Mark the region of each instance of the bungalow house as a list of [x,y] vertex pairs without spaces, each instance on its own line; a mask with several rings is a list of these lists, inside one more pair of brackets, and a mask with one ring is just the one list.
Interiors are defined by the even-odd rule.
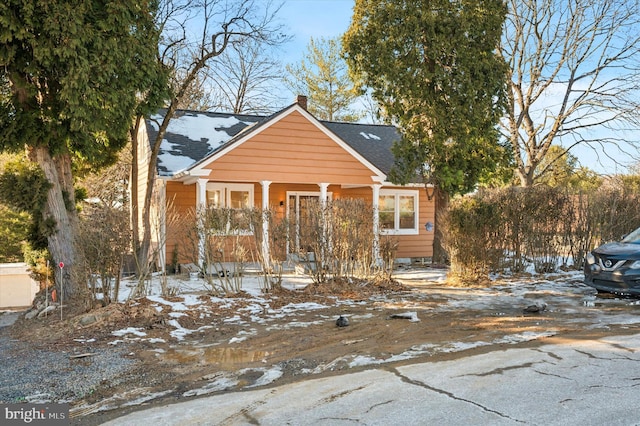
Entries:
[[[434,204],[428,198],[423,184],[400,186],[391,184],[386,178],[394,162],[391,146],[400,136],[393,126],[320,121],[306,110],[306,97],[300,95],[295,103],[268,117],[225,113],[179,111],[170,122],[159,153],[156,188],[166,205],[169,199],[179,212],[185,212],[198,206],[211,206],[233,208],[256,207],[260,209],[273,209],[285,216],[302,215],[308,202],[349,198],[363,199],[374,208],[374,227],[397,238],[396,260],[432,257],[433,241]],[[153,140],[157,134],[159,116],[149,118],[144,126],[140,126],[139,140]],[[160,249],[163,266],[178,243],[169,237]],[[138,155],[143,159],[148,158],[143,152]],[[138,144],[148,149],[148,144]]]

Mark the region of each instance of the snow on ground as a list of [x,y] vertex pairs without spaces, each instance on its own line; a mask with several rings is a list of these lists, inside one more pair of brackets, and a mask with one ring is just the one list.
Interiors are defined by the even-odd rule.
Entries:
[[[629,299],[619,299],[615,302],[604,302],[598,299],[593,290],[581,284],[583,272],[577,271],[559,274],[542,274],[526,278],[502,279],[489,287],[452,287],[445,284],[447,270],[431,268],[409,268],[396,271],[392,277],[416,289],[411,300],[392,300],[383,295],[374,296],[375,301],[385,303],[389,308],[406,309],[405,315],[411,314],[414,321],[419,319],[414,310],[418,308],[424,309],[424,304],[428,299],[430,308],[435,312],[444,312],[464,309],[481,310],[493,310],[495,316],[506,315],[515,308],[552,299],[568,313],[579,313],[589,309],[593,315],[598,315],[599,305],[603,303],[616,303],[624,305],[640,305],[640,301]],[[146,285],[148,299],[158,311],[168,312],[170,318],[169,323],[174,329],[171,334],[176,340],[182,340],[187,335],[205,330],[212,326],[205,326],[193,330],[185,328],[180,324],[180,318],[188,311],[199,310],[201,319],[210,316],[209,307],[203,301],[202,297],[207,294],[207,285],[203,279],[196,279],[185,276],[170,276],[166,278],[169,287],[179,289],[178,295],[167,299],[161,295],[160,276],[154,276]],[[328,308],[320,303],[291,303],[274,310],[262,295],[262,279],[257,275],[247,275],[242,278],[242,290],[250,296],[242,296],[242,306],[236,309],[236,314],[225,319],[225,323],[249,326],[253,323],[265,324],[271,319],[292,318],[287,327],[305,327],[319,322],[296,322],[295,313]],[[640,318],[632,312],[621,311],[618,315],[609,312],[600,320],[595,321],[593,327],[607,327],[611,325],[631,325],[640,323]],[[299,289],[311,283],[311,278],[303,275],[290,274],[283,276],[283,287],[290,289]],[[208,296],[210,301],[217,304],[218,308],[233,308],[241,298]],[[124,339],[142,338],[146,335],[140,330],[128,328],[114,331],[114,336]],[[136,282],[124,280],[118,300],[127,300]],[[453,341],[451,347],[437,349],[436,351],[454,351],[467,349],[462,345],[457,345]],[[542,336],[514,336],[513,341],[536,339]],[[233,337],[230,342],[239,342],[247,338],[246,334]],[[346,305],[360,303],[347,300],[337,301]],[[425,352],[421,350],[397,356],[408,356]],[[372,363],[382,362],[374,359]]]
[[[408,315],[415,320],[419,320],[416,310],[424,311],[425,305],[434,312],[447,312],[464,309],[490,311],[495,317],[513,315],[514,310],[537,302],[554,301],[549,310],[562,309],[564,313],[576,313],[576,321],[584,321],[585,314],[592,318],[590,328],[605,328],[613,325],[632,326],[640,323],[637,309],[601,309],[604,303],[614,307],[640,305],[637,300],[624,299],[600,300],[594,291],[582,284],[582,273],[578,271],[559,274],[537,275],[526,278],[497,280],[491,287],[450,287],[445,284],[447,270],[430,268],[399,269],[392,277],[414,288],[412,297],[407,299],[377,295],[373,299]],[[318,303],[291,303],[276,309],[262,296],[261,279],[258,275],[245,275],[242,280],[242,290],[250,296],[220,298],[208,295],[206,284],[202,279],[191,279],[187,277],[168,277],[168,287],[178,289],[178,295],[167,299],[161,295],[160,276],[155,276],[147,284],[147,298],[158,311],[168,312],[170,319],[168,323],[173,329],[169,334],[177,341],[179,349],[184,347],[183,341],[186,336],[213,328],[213,326],[203,326],[197,329],[187,329],[180,324],[180,319],[188,311],[199,311],[201,319],[211,316],[210,305],[204,303],[203,296],[219,308],[228,308],[237,313],[226,318],[225,323],[242,325],[247,327],[228,339],[230,344],[241,342],[256,333],[251,324],[267,324],[271,319],[291,318],[285,325],[271,325],[268,329],[303,327],[336,319],[321,315],[313,322],[296,322],[295,314],[328,307]],[[547,330],[542,332],[526,332],[507,335],[492,341],[460,342],[453,341],[438,345],[429,343],[417,344],[404,352],[383,359],[360,355],[344,356],[303,372],[309,374],[317,374],[338,368],[377,365],[429,355],[458,352],[489,345],[518,343],[553,336],[556,330]],[[187,391],[183,396],[196,396],[227,389],[236,385],[243,372],[219,372],[200,388]],[[114,345],[130,340],[144,340],[149,343],[165,343],[163,339],[151,339],[140,329],[130,327],[112,332],[116,339],[110,343]],[[251,369],[252,373],[262,374],[254,386],[269,384],[282,376],[282,370],[276,365],[269,368]],[[283,287],[298,290],[311,283],[310,277],[292,274],[283,276]],[[127,300],[136,282],[124,281],[118,300]],[[367,303],[339,299],[337,303],[348,304]],[[188,346],[197,352],[205,349]]]

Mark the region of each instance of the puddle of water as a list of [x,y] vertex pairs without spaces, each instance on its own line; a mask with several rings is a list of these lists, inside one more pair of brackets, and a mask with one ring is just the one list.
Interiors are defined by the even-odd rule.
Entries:
[[171,348],[159,356],[169,362],[178,363],[197,363],[202,365],[217,364],[224,366],[232,366],[240,363],[261,362],[269,356],[270,352],[264,351],[236,348],[209,347],[205,348],[183,349]]

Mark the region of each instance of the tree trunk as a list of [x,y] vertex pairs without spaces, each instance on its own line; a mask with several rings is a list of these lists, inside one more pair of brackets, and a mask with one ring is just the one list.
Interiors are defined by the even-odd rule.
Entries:
[[443,245],[443,237],[439,219],[443,213],[447,210],[449,202],[449,195],[436,186],[435,189],[435,207],[434,230],[434,235],[433,250],[432,263],[437,264],[447,264],[449,261],[447,253]]
[[534,173],[532,172],[536,169],[530,166],[525,170],[519,169],[521,168],[516,169],[516,173],[520,181],[520,187],[532,187],[534,182]]
[[[157,155],[157,150],[152,150],[151,156],[148,160],[146,182],[144,190],[144,203],[140,207],[140,196],[141,189],[139,184],[140,178],[140,144],[149,143],[149,141],[144,140],[142,141],[138,140],[139,126],[144,124],[144,118],[139,116],[131,130],[132,148],[131,195],[131,209],[132,223],[133,245],[136,261],[137,275],[140,280],[144,280],[149,273],[151,261],[150,257],[151,237],[150,220],[151,204],[151,200],[153,193],[154,174]],[[154,143],[159,144],[157,139]],[[161,138],[156,138],[161,142]]]
[[55,275],[60,299],[64,302],[77,295],[79,286],[72,280],[76,259],[75,239],[77,230],[78,219],[75,204],[71,159],[69,154],[63,154],[52,157],[46,147],[36,147],[31,150],[30,155],[31,160],[37,163],[43,171],[51,186],[48,192],[47,201],[43,214],[44,221],[54,220],[54,228],[48,237],[48,247],[56,271]]
[[131,204],[131,210],[132,242],[132,249],[136,257],[140,246],[139,227],[139,186],[138,180],[139,178],[139,173],[138,166],[139,162],[138,143],[138,129],[140,120],[138,118],[135,124],[130,131],[132,156],[131,173],[130,183],[131,187],[131,192],[130,196]]

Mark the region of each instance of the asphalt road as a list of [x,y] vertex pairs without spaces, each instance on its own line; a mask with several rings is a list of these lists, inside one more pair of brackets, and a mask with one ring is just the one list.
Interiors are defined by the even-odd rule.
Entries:
[[640,412],[638,405],[640,394],[640,334],[625,336],[615,336],[592,340],[561,340],[535,348],[513,348],[459,358],[452,361],[429,362],[397,367],[386,366],[355,373],[306,381],[270,388],[221,394],[135,412],[111,421],[107,425],[284,425],[579,425],[640,425]]

